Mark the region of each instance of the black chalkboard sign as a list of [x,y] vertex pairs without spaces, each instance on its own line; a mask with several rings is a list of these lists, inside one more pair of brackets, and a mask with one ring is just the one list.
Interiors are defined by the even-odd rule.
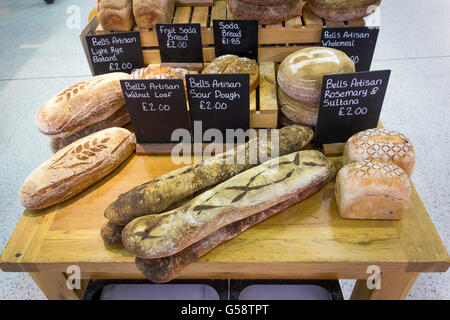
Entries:
[[127,108],[129,112],[138,143],[176,143],[180,141],[171,141],[172,132],[178,128],[190,129],[188,114],[186,104],[185,92],[183,80],[179,79],[163,79],[161,80],[121,80],[121,84],[124,95]]
[[125,72],[129,73],[134,69],[144,67],[143,57],[140,37],[139,32],[129,32],[125,33],[120,33],[90,36],[86,36],[86,39],[90,58],[95,75],[99,75],[112,72]]
[[258,21],[254,20],[213,20],[215,55],[217,57],[227,54],[233,54],[241,57],[245,57],[256,60],[258,59]]
[[344,27],[340,28],[323,28],[322,31],[321,46],[328,47],[343,51],[355,62],[355,67],[357,72],[362,71],[369,71],[370,69],[379,32],[379,28],[371,27]]
[[227,129],[241,129],[245,130],[249,129],[250,119],[249,74],[196,74],[194,75],[186,75],[186,82],[187,86],[191,121],[201,121],[202,127],[202,133],[209,129],[219,129],[224,135]]
[[361,72],[356,73],[324,76],[323,79],[321,99],[315,138],[315,144],[318,148],[323,144],[345,142],[355,133],[377,126],[387,87],[391,70],[385,70],[383,71]]
[[203,61],[202,41],[201,34],[201,28],[200,24],[157,24],[156,27],[158,41],[161,59],[161,62],[166,63],[202,63]]

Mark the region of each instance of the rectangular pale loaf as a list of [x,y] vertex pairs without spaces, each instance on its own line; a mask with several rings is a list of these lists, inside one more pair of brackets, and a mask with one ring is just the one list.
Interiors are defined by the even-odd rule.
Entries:
[[133,0],[133,13],[136,21],[136,25],[140,28],[151,28],[158,24],[171,23],[171,19],[175,8],[175,0]]
[[[175,203],[181,201],[194,193],[222,182],[241,172],[259,164],[260,162],[252,164],[249,160],[249,142],[233,150],[217,155],[199,163],[195,163],[175,170],[134,188],[119,196],[117,200],[110,204],[105,211],[105,217],[113,223],[119,225],[125,225],[135,218],[149,214],[163,212]],[[279,130],[279,155],[285,155],[300,150],[310,142],[313,136],[312,129],[299,125],[292,125]],[[270,138],[266,145],[259,139],[257,154],[261,154],[262,150],[268,150],[267,154],[271,154],[271,143]],[[236,156],[241,153],[245,154],[245,161],[238,163]],[[230,158],[235,160],[230,163],[226,160]]]
[[97,0],[97,17],[99,22],[104,30],[122,31],[126,31],[131,30],[134,25],[134,20],[132,12],[132,0]]
[[19,200],[24,207],[32,209],[41,209],[66,200],[74,196],[101,179],[115,169],[131,154],[135,147],[134,135],[128,130],[121,128],[109,128],[83,138],[67,146],[54,154],[29,175],[23,184],[19,192]]
[[261,165],[243,172],[224,182],[195,198],[183,207],[161,214],[153,214],[138,218],[129,223],[122,232],[122,239],[126,250],[139,257],[149,259],[165,257],[175,254],[219,229],[236,221],[243,219],[281,203],[314,186],[326,180],[331,173],[331,166],[327,159],[322,153],[312,150],[308,150],[294,153],[270,160]]
[[49,101],[38,111],[35,122],[38,129],[44,134],[53,137],[66,137],[72,135],[90,125],[106,119],[111,116],[125,104],[124,98],[120,84],[120,80],[125,80],[130,78],[130,74],[117,72],[93,77],[68,87],[56,95]]

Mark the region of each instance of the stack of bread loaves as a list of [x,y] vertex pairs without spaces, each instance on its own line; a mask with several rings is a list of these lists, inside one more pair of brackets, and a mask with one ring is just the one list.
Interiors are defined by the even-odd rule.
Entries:
[[354,219],[400,219],[409,206],[411,190],[409,177],[412,173],[415,161],[414,147],[410,140],[402,134],[396,131],[381,128],[365,130],[356,134],[349,139],[345,147],[343,160],[345,165],[339,172],[336,179],[336,198],[339,211],[342,217]]
[[316,126],[322,85],[322,79],[324,75],[348,73],[355,72],[354,62],[344,53],[338,50],[322,47],[310,47],[298,51],[290,55],[283,60],[279,68],[277,78],[279,87],[278,96],[281,111],[283,116],[292,122],[312,126]]
[[246,20],[258,20],[260,24],[272,24],[284,21],[301,14],[302,6],[302,0],[228,0],[228,7],[235,19]]

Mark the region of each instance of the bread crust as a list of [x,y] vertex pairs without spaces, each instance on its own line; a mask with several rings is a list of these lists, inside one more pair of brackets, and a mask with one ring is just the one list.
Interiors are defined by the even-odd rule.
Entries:
[[134,70],[131,74],[131,79],[185,79],[185,75],[190,73],[187,69],[181,68],[167,67],[163,67],[159,64],[151,64],[144,68]]
[[415,163],[415,155],[414,146],[410,139],[403,134],[396,131],[383,128],[376,128],[374,129],[369,129],[358,133],[354,135],[348,140],[344,149],[343,160],[345,164],[366,160],[379,160],[394,163],[400,167],[410,176],[412,175]]
[[277,5],[258,5],[252,4],[238,0],[228,0],[228,7],[234,18],[242,20],[258,20],[260,24],[272,24],[284,21],[301,14],[302,8],[302,1],[298,0],[287,0]]
[[380,4],[382,0],[309,0],[308,3],[310,7],[314,14],[325,19],[332,21],[347,21],[356,20],[364,17],[373,13]]
[[19,192],[19,202],[28,209],[41,209],[64,201],[74,196],[100,180],[116,168],[131,154],[135,147],[135,138],[131,132],[122,128],[109,128],[80,139],[57,152],[44,162],[27,177]]
[[298,193],[302,192],[327,179],[331,171],[331,165],[323,154],[314,150],[306,150],[297,152],[267,161],[263,164],[243,172],[220,184],[195,198],[183,207],[161,214],[153,214],[135,219],[125,227],[122,233],[122,240],[127,251],[139,257],[149,259],[165,257],[175,254],[219,229],[234,222],[245,218],[272,207],[293,197]]
[[132,0],[97,0],[97,17],[99,22],[104,30],[108,30],[127,31],[132,29],[134,25],[134,18],[132,12]]
[[277,76],[278,83],[283,92],[293,99],[304,102],[319,102],[321,93],[322,83],[322,79],[324,75],[349,73],[355,72],[355,67],[354,63],[344,52],[330,48],[320,47],[308,47],[300,50],[290,55],[284,59],[280,65]]
[[281,88],[278,88],[278,101],[280,106],[280,110],[283,115],[292,122],[313,127],[317,125],[319,103],[314,102],[310,103],[298,101],[291,98],[284,93]]
[[214,59],[214,60],[205,67],[202,73],[205,74],[231,74],[248,73],[250,76],[250,91],[255,90],[259,84],[259,68],[258,63],[254,60],[244,57],[239,57],[235,55],[227,54],[229,55],[223,55]]
[[410,201],[411,189],[410,181],[408,175],[398,166],[392,163],[388,163],[379,161],[361,161],[345,165],[338,173],[336,179],[336,186],[335,193],[337,204],[340,214],[343,218],[356,219],[383,219],[396,220],[401,219],[404,212],[408,209]]
[[123,248],[122,237],[121,235],[124,227],[115,225],[108,221],[102,226],[101,231],[101,236],[104,242],[104,243],[113,248]]
[[41,133],[53,137],[67,137],[93,124],[106,119],[111,116],[121,108],[125,103],[124,98],[120,84],[120,80],[125,80],[130,78],[130,74],[117,72],[96,76],[80,82],[68,87],[60,92],[41,107],[36,116],[35,124]]
[[136,25],[140,28],[150,28],[154,27],[157,23],[171,23],[171,19],[175,8],[175,0],[133,0],[133,11],[134,17],[136,21]]

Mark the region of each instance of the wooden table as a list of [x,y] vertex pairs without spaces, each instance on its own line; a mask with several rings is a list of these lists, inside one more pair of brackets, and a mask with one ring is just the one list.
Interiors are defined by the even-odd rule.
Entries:
[[[220,246],[184,270],[180,278],[201,279],[358,279],[351,298],[386,299],[404,299],[420,272],[445,272],[449,266],[449,259],[445,248],[415,190],[412,194],[412,204],[403,221],[371,221],[343,220],[338,213],[334,197],[334,183],[330,183],[312,197],[261,223],[234,239]],[[66,271],[68,266],[75,265],[80,267],[84,285],[88,279],[132,279],[143,278],[136,268],[133,257],[125,251],[106,248],[98,232],[104,223],[103,210],[120,194],[139,184],[175,168],[169,156],[131,156],[120,168],[103,180],[68,202],[38,213],[26,210],[21,218],[0,259],[0,268],[6,272],[28,272],[49,299],[79,299],[84,290],[69,290],[66,285]],[[366,285],[367,267],[375,264],[381,268],[381,290],[369,290]]]

